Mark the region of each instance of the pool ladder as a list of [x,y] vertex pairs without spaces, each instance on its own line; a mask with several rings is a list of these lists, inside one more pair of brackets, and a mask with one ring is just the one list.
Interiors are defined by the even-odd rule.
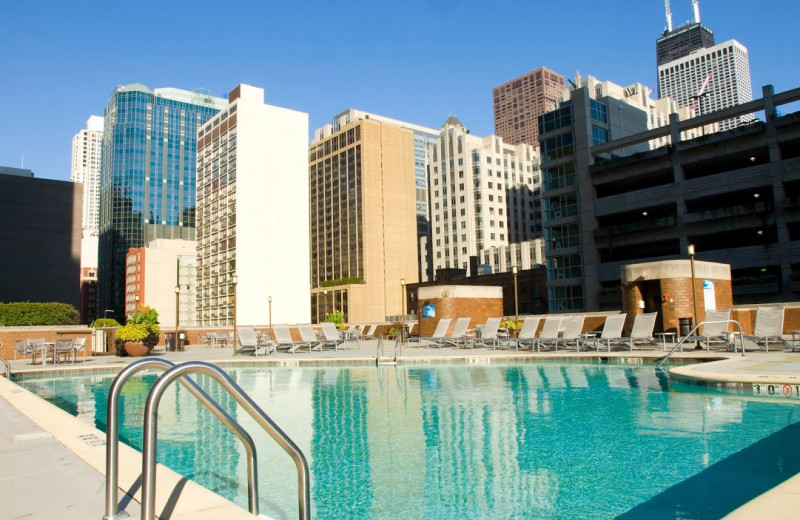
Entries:
[[298,503],[300,520],[310,520],[309,466],[302,452],[297,446],[224,371],[209,363],[195,361],[176,365],[166,360],[154,359],[146,359],[130,364],[117,375],[110,387],[107,408],[106,477],[106,499],[104,520],[116,520],[130,516],[125,512],[118,509],[119,433],[119,399],[122,388],[128,379],[137,372],[147,369],[162,369],[166,372],[160,376],[149,392],[145,407],[143,435],[142,468],[141,520],[155,520],[156,461],[157,445],[157,414],[161,397],[168,386],[176,379],[202,404],[241,440],[247,453],[248,494],[249,510],[254,515],[259,515],[256,453],[255,444],[249,434],[222,408],[187,375],[194,373],[203,374],[217,381],[228,393],[294,460],[298,474]]
[[378,340],[376,352],[376,365],[385,364],[395,364],[397,363],[399,347],[400,347],[400,339],[399,335],[396,337],[394,347],[394,354],[393,358],[387,358],[383,356],[384,351],[383,344],[383,334],[380,334]]
[[[704,321],[699,323],[692,328],[691,331],[681,338],[671,351],[659,360],[656,368],[659,369],[679,347],[682,353],[682,346],[686,339],[692,337],[694,332],[698,330],[701,325],[719,323],[734,323],[738,329],[738,335],[741,348],[741,355],[745,357],[745,353],[743,341],[743,333],[741,325],[737,320],[715,320],[713,321]],[[728,332],[729,343],[733,348],[734,353],[736,353],[736,339],[735,337],[731,339],[731,335],[736,334],[735,332]]]

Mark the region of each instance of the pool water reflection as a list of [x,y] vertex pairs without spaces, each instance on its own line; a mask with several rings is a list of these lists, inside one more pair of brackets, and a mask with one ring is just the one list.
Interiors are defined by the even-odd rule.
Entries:
[[[800,409],[792,403],[759,401],[710,393],[671,392],[666,378],[651,365],[543,363],[527,364],[290,368],[225,368],[229,373],[304,451],[311,466],[312,515],[316,518],[358,519],[537,518],[549,519],[666,518],[717,519],[800,470],[797,450]],[[246,508],[246,459],[238,440],[177,384],[166,392],[159,412],[159,461]],[[290,459],[215,383],[200,376],[196,380],[249,430],[258,446],[261,513],[276,518],[297,517],[296,472]],[[105,430],[106,391],[114,375],[25,379],[20,384]],[[130,382],[123,392],[121,438],[141,450],[141,417],[147,392],[158,374]]]

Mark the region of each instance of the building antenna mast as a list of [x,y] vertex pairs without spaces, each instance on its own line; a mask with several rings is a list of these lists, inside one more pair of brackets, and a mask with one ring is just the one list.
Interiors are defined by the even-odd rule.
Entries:
[[700,0],[693,0],[692,2],[693,6],[694,22],[699,24],[700,22],[699,1]]
[[666,30],[667,28],[667,32],[671,32],[673,30],[672,19],[672,13],[671,13],[669,0],[665,0],[666,19],[667,25]]

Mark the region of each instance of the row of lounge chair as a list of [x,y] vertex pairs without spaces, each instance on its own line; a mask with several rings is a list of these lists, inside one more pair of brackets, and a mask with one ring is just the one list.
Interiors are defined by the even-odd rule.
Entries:
[[[582,332],[586,315],[545,316],[541,331],[537,334],[541,317],[526,317],[516,338],[512,338],[508,330],[500,328],[501,318],[490,318],[480,329],[480,335],[473,329],[469,329],[470,317],[459,318],[451,333],[447,333],[451,323],[451,318],[440,319],[431,337],[410,339],[410,345],[433,347],[451,346],[471,348],[478,345],[495,348],[527,348],[538,351],[549,348],[556,351],[560,348],[588,349],[610,351],[616,347],[631,349],[648,346],[656,348],[665,346],[653,336],[657,313],[636,313],[629,335],[623,336],[627,314],[608,315],[601,331]],[[694,343],[709,351],[712,347],[720,347],[727,350],[732,348],[730,309],[719,310],[707,310],[703,323],[689,336],[682,338],[681,346],[687,343]],[[743,339],[754,343],[768,352],[770,344],[786,343],[782,335],[784,306],[770,306],[757,308],[754,331],[753,335],[744,335]]]
[[272,330],[274,337],[270,338],[260,339],[258,334],[253,327],[237,327],[238,344],[237,352],[241,354],[263,355],[276,353],[281,350],[291,353],[295,353],[305,348],[310,352],[331,349],[335,350],[358,347],[358,339],[354,338],[343,337],[331,321],[320,324],[321,331],[318,333],[311,324],[297,326],[301,340],[295,340],[291,334],[288,325],[273,325]]

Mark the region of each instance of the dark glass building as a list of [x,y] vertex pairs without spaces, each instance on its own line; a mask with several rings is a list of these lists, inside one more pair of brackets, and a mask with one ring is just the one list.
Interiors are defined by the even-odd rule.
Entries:
[[656,42],[657,50],[657,65],[661,65],[689,55],[692,52],[699,49],[715,46],[713,33],[709,28],[700,23],[691,23],[670,31],[666,31]]
[[152,239],[163,238],[194,240],[195,236],[196,137],[197,129],[221,109],[227,107],[227,101],[199,91],[192,92],[172,88],[150,89],[140,83],[117,87],[111,96],[105,114],[100,182],[100,211],[98,263],[99,293],[99,310],[104,316],[107,310],[114,310],[113,317],[121,322],[125,320],[126,254],[129,248],[143,247]]

